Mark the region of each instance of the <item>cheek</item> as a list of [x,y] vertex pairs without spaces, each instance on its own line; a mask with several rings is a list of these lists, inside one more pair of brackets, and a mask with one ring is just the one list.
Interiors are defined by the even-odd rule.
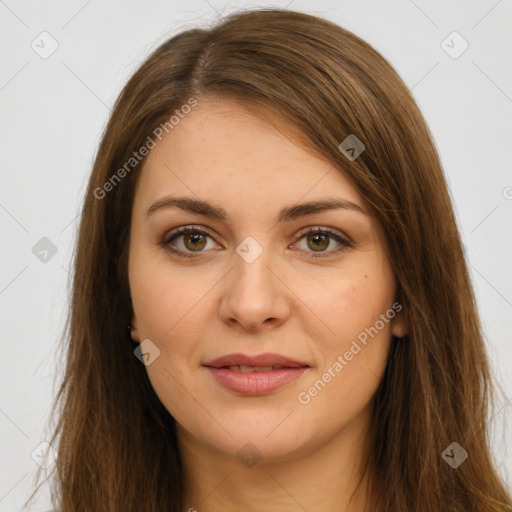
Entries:
[[[325,351],[329,353],[340,350],[368,328],[372,326],[391,306],[394,291],[391,281],[386,273],[373,273],[366,269],[359,272],[353,272],[339,280],[332,280],[323,286],[309,291],[308,302],[314,314],[321,318],[329,328],[329,334],[325,339]],[[381,331],[390,331],[387,323]]]
[[177,421],[188,423],[202,418],[202,409],[190,397],[201,396],[202,390],[196,386],[196,382],[191,376],[194,370],[196,346],[205,330],[193,319],[204,313],[204,308],[207,303],[205,295],[212,286],[198,278],[192,279],[183,273],[169,271],[169,267],[147,256],[143,260],[134,252],[133,259],[133,272],[129,275],[133,306],[141,339],[149,339],[156,344],[161,354],[145,369],[153,389],[160,400]]
[[213,284],[210,279],[177,271],[170,271],[169,265],[162,261],[161,255],[138,254],[134,252],[131,262],[130,281],[130,288],[133,306],[141,336],[152,339],[157,343],[165,344],[176,337],[176,332],[186,324],[189,331],[193,324],[190,320],[195,313],[197,308],[201,308],[201,300],[204,299]]
[[391,342],[391,330],[390,323],[393,313],[386,315],[392,306],[393,290],[383,274],[373,276],[363,273],[361,277],[348,280],[332,288],[329,297],[333,300],[325,303],[326,322],[337,335],[322,338],[322,361],[315,374],[301,391],[298,400],[309,414],[322,418],[325,424],[337,429],[340,423],[347,423],[361,412],[369,403],[376,391],[384,371]]
[[334,328],[338,335],[338,343],[329,347],[327,363],[328,368],[341,356],[343,369],[339,373],[342,379],[364,392],[368,383],[368,379],[376,381],[385,367],[391,339],[391,326],[390,322],[395,314],[391,309],[394,290],[386,275],[365,273],[357,282],[349,283],[338,292],[338,316],[333,316]]

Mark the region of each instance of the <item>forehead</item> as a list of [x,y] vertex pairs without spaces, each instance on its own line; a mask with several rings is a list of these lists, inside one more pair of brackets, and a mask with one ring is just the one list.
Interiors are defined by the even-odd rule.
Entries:
[[195,196],[205,199],[215,199],[216,203],[245,206],[259,209],[270,207],[276,203],[287,203],[313,199],[317,196],[339,196],[350,201],[362,203],[362,199],[348,179],[340,169],[292,138],[298,131],[292,126],[279,121],[274,117],[270,120],[266,111],[258,112],[232,100],[198,100],[198,105],[166,134],[162,138],[147,156],[138,184],[136,197],[146,203],[166,194]]

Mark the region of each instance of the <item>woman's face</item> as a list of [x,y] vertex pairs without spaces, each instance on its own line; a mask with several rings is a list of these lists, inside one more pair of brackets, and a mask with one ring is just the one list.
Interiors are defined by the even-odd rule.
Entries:
[[[395,303],[395,280],[379,225],[365,210],[362,198],[343,174],[329,163],[312,155],[265,121],[233,102],[200,99],[198,105],[158,142],[148,156],[137,186],[132,215],[129,264],[129,280],[134,312],[132,335],[147,356],[146,370],[157,396],[176,420],[180,440],[233,455],[252,455],[284,460],[306,454],[351,431],[360,433],[368,424],[371,401],[384,370],[392,334],[399,336],[405,334],[400,306]],[[325,208],[303,205],[329,200],[344,202],[347,207]],[[171,198],[182,198],[181,206],[171,203]],[[176,233],[183,226],[186,232]]]

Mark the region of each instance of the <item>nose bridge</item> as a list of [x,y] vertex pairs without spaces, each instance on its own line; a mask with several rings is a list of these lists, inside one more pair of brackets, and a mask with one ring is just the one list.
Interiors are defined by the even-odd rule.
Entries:
[[244,289],[254,297],[254,293],[272,294],[272,287],[273,275],[269,268],[272,264],[272,251],[267,236],[265,247],[253,237],[248,236],[236,247],[236,255],[234,259],[235,270],[233,278],[234,282],[239,286],[238,292],[242,291],[242,298],[244,294]]
[[[283,319],[287,312],[287,303],[284,293],[284,287],[275,274],[276,260],[269,245],[265,247],[252,237],[247,237],[237,246],[233,261],[234,269],[229,274],[223,296],[222,314],[247,326],[256,326],[268,319]],[[271,237],[266,237],[267,242]]]

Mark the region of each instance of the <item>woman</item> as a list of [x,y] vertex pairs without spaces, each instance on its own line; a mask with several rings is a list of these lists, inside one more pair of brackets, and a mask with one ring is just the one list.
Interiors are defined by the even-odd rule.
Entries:
[[445,179],[428,128],[403,81],[375,50],[351,33],[323,19],[292,11],[272,9],[235,13],[213,28],[184,31],[158,47],[128,82],[116,104],[102,140],[88,186],[76,250],[72,304],[67,333],[67,368],[56,402],[61,407],[52,442],[59,436],[53,499],[60,512],[83,510],[142,511],[282,510],[403,511],[512,511],[512,502],[494,466],[488,446],[487,413],[494,389],[471,285]]

